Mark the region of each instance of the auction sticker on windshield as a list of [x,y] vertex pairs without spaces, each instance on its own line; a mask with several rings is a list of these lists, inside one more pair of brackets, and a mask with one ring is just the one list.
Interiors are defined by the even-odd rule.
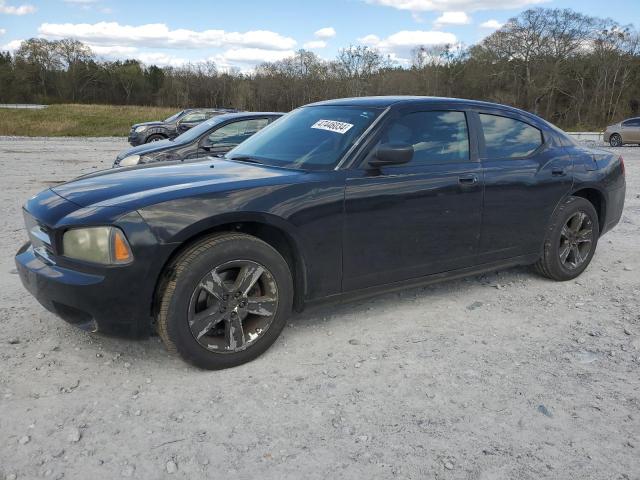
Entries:
[[330,131],[337,133],[342,134],[346,133],[349,129],[353,127],[353,124],[338,121],[321,119],[311,126],[311,128],[320,129]]

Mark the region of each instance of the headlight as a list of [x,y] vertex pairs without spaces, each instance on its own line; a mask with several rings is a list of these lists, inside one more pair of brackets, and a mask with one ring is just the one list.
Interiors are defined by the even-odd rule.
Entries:
[[140,155],[131,155],[124,158],[120,161],[119,166],[133,166],[138,164],[140,160]]
[[146,131],[148,127],[143,125],[135,128],[135,132],[138,133],[140,133]]
[[86,228],[79,228],[66,231],[63,236],[63,255],[69,258],[102,264],[123,264],[130,263],[133,259],[130,247],[124,235],[121,230],[115,227],[90,227]]

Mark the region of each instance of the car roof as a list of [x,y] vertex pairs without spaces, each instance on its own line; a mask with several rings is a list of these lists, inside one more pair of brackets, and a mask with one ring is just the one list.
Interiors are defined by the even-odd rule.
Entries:
[[313,103],[306,106],[332,105],[341,106],[363,106],[374,108],[386,108],[393,105],[404,104],[438,104],[445,103],[476,106],[506,109],[525,113],[529,113],[513,107],[506,105],[489,102],[458,98],[427,96],[369,96],[367,97],[353,97],[328,100]]
[[227,108],[205,107],[198,107],[194,108],[186,108],[182,110],[179,111],[181,112],[185,112],[185,113],[189,112],[198,111],[211,111],[232,112],[236,112],[239,110],[235,109]]
[[458,98],[427,96],[370,96],[366,97],[356,97],[335,99],[317,102],[305,106],[321,106],[325,105],[336,106],[356,106],[372,108],[386,108],[394,106],[411,105],[431,105],[442,104],[476,107],[480,108],[497,109],[521,115],[537,121],[543,120],[537,116],[529,112],[507,105],[476,100]]
[[229,113],[224,113],[213,118],[220,120],[221,119],[232,119],[249,117],[264,116],[281,116],[285,114],[281,112],[231,112]]

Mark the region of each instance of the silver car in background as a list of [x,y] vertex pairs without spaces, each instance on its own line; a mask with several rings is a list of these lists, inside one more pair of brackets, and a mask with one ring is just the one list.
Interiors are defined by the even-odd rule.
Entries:
[[624,120],[616,124],[607,127],[604,133],[604,141],[609,143],[613,147],[623,146],[625,144],[640,144],[640,117],[637,117]]

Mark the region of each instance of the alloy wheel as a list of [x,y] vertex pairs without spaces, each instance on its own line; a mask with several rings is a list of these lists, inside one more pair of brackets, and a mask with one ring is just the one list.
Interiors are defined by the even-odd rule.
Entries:
[[582,211],[578,211],[569,218],[561,230],[558,252],[562,266],[569,270],[573,270],[581,266],[588,259],[592,246],[594,237],[592,221],[588,215]]
[[615,134],[610,137],[610,145],[613,147],[618,147],[622,145],[622,141],[621,137],[617,134]]
[[278,294],[275,279],[266,267],[250,260],[236,260],[216,267],[201,279],[192,294],[189,306],[188,320],[191,333],[201,346],[217,353],[232,353],[246,349],[263,336],[274,320],[278,304]]

